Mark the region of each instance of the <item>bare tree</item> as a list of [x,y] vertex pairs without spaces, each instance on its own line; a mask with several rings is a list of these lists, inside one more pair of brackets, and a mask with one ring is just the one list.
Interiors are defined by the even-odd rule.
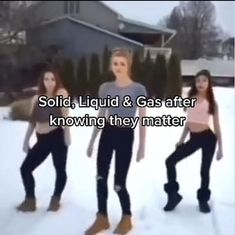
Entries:
[[33,27],[32,22],[27,20],[27,1],[0,1],[0,55],[1,53],[0,62],[1,71],[4,76],[0,74],[0,79],[2,79],[1,89],[11,92],[14,88],[18,84],[20,79],[19,72],[19,67],[26,61],[31,61],[33,57],[27,59],[25,55],[28,54],[39,55],[39,50],[34,45],[26,44],[25,31],[32,27]]
[[17,43],[22,43],[24,39],[22,33],[26,28],[30,26],[30,22],[26,20],[25,14],[24,14],[26,10],[26,1],[1,1],[0,4],[0,43],[8,44]]
[[204,56],[214,56],[218,55],[218,46],[221,42],[220,35],[221,29],[215,24],[215,20],[216,16],[214,4],[210,1],[181,1],[179,5],[174,8],[170,15],[166,20],[166,26],[173,29],[177,30],[177,34],[172,43],[173,48],[180,54],[182,58],[195,59]]

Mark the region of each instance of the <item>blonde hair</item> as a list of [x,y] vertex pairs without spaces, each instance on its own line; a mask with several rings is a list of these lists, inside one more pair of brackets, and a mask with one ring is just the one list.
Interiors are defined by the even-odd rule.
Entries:
[[128,70],[128,75],[130,76],[132,75],[131,70],[132,70],[133,54],[132,50],[127,48],[114,48],[111,53],[110,68],[111,71],[111,64],[113,57],[122,57],[126,58],[127,62]]

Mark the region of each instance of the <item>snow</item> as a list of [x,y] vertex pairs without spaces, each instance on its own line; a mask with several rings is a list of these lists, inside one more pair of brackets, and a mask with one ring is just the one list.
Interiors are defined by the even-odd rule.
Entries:
[[[211,185],[212,195],[211,199],[212,213],[208,214],[203,214],[198,211],[196,193],[200,183],[200,166],[201,156],[199,151],[177,165],[178,179],[181,187],[180,191],[184,198],[175,211],[168,213],[163,212],[162,208],[166,201],[166,195],[163,191],[163,185],[166,180],[165,159],[174,149],[175,144],[178,140],[183,127],[147,127],[146,158],[139,164],[135,160],[138,143],[138,128],[136,131],[133,157],[127,183],[130,194],[131,193],[134,228],[130,234],[137,235],[171,235],[172,233],[184,235],[229,235],[235,232],[234,222],[235,218],[234,208],[235,204],[234,184],[234,88],[215,88],[215,93],[219,106],[224,148],[224,159],[218,162],[214,159],[211,170]],[[35,213],[18,213],[14,207],[24,198],[24,192],[20,176],[19,168],[25,156],[22,150],[22,144],[27,124],[26,122],[5,120],[1,119],[9,109],[3,107],[0,111],[0,198],[0,235],[40,235],[44,234],[69,235],[77,235],[84,234],[84,230],[92,223],[96,212],[96,157],[98,138],[96,142],[93,157],[88,159],[85,153],[91,133],[93,127],[72,127],[72,144],[69,150],[67,167],[68,181],[63,196],[63,204],[61,209],[58,213],[45,212],[54,186],[55,174],[50,156],[34,173],[36,184],[36,190],[38,209]],[[113,189],[113,182],[114,168],[112,163],[109,180],[109,201],[108,201],[110,220],[112,227],[106,234],[111,234],[121,216],[121,212],[118,198]],[[185,115],[182,109],[176,108],[169,109],[163,108],[148,109],[148,115],[159,116],[166,114],[181,116]],[[82,108],[71,111],[73,115],[79,115],[83,116],[87,113],[95,115],[95,110]],[[36,140],[32,135],[31,144]]]

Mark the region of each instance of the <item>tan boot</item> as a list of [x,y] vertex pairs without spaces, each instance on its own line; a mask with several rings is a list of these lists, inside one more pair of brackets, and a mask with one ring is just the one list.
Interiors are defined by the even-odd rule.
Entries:
[[59,210],[60,206],[60,198],[55,196],[52,196],[51,199],[49,206],[47,210],[47,211],[51,211],[55,212]]
[[119,234],[124,235],[128,233],[132,228],[133,227],[131,219],[131,216],[129,215],[123,215],[119,223],[113,233],[115,234]]
[[25,198],[25,200],[19,205],[18,205],[16,209],[19,211],[24,212],[32,212],[36,210],[36,199],[34,198]]
[[109,229],[110,225],[109,222],[108,217],[98,213],[96,219],[89,229],[87,231],[86,229],[85,235],[94,235],[105,230]]

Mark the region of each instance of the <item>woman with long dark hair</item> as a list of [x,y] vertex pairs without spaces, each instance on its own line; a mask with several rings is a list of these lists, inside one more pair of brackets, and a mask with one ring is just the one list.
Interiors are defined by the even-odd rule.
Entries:
[[[108,215],[107,205],[108,193],[108,185],[107,185],[109,170],[114,150],[115,152],[115,166],[114,189],[118,196],[122,210],[122,217],[115,230],[114,231],[115,234],[127,234],[132,229],[131,212],[131,200],[126,185],[126,181],[132,157],[132,152],[134,137],[134,128],[127,126],[115,126],[110,124],[108,118],[111,115],[117,115],[120,117],[134,117],[137,110],[137,106],[135,102],[136,98],[141,95],[146,95],[146,90],[144,86],[139,83],[135,82],[131,79],[132,55],[127,49],[115,49],[112,54],[110,63],[112,72],[115,76],[115,81],[103,83],[99,89],[99,97],[105,98],[109,95],[113,98],[117,96],[120,98],[120,103],[123,99],[128,94],[133,102],[133,106],[128,108],[121,105],[119,107],[101,108],[99,111],[98,116],[103,116],[107,118],[106,126],[102,131],[99,143],[97,161],[97,196],[98,208],[97,215],[95,220],[86,232],[86,235],[93,235],[105,230],[109,229],[110,225]],[[140,136],[139,143],[139,147],[136,160],[139,161],[144,157],[145,147],[145,127],[139,124],[140,129],[139,130]],[[88,148],[87,153],[90,158],[93,150],[93,146],[99,130],[95,126],[94,128]],[[145,115],[145,108],[138,108],[140,118]]]
[[[21,175],[26,194],[25,199],[17,208],[18,211],[26,212],[28,211],[36,211],[35,184],[34,178],[32,173],[48,156],[51,153],[56,173],[56,177],[55,188],[47,211],[57,211],[60,207],[60,198],[65,186],[67,177],[66,170],[66,166],[68,147],[71,142],[70,135],[70,131],[68,127],[49,126],[49,115],[51,114],[55,116],[62,117],[62,116],[67,117],[68,113],[68,108],[50,107],[40,107],[38,104],[39,100],[38,99],[41,94],[48,98],[52,98],[58,95],[65,97],[69,96],[66,90],[62,85],[59,75],[54,69],[48,69],[42,73],[39,79],[38,94],[32,98],[31,115],[23,146],[23,150],[27,155],[21,167]],[[31,149],[29,145],[30,138],[34,130],[36,131],[37,141]]]
[[[202,160],[200,173],[201,175],[201,185],[197,192],[197,198],[199,202],[199,211],[206,213],[210,212],[210,207],[208,203],[211,193],[209,188],[210,174],[210,169],[217,142],[218,141],[217,161],[221,159],[223,155],[221,133],[220,129],[218,105],[214,97],[210,72],[206,70],[202,70],[196,74],[193,84],[188,94],[189,97],[197,99],[195,106],[187,109],[187,121],[180,139],[176,145],[176,149],[166,160],[167,175],[168,181],[164,186],[164,190],[168,195],[168,201],[164,209],[166,211],[172,211],[178,204],[182,200],[182,196],[178,193],[179,189],[179,185],[176,178],[176,164],[199,149],[202,149]],[[212,115],[215,133],[209,128],[209,120]],[[190,131],[190,139],[184,143],[186,136]]]

